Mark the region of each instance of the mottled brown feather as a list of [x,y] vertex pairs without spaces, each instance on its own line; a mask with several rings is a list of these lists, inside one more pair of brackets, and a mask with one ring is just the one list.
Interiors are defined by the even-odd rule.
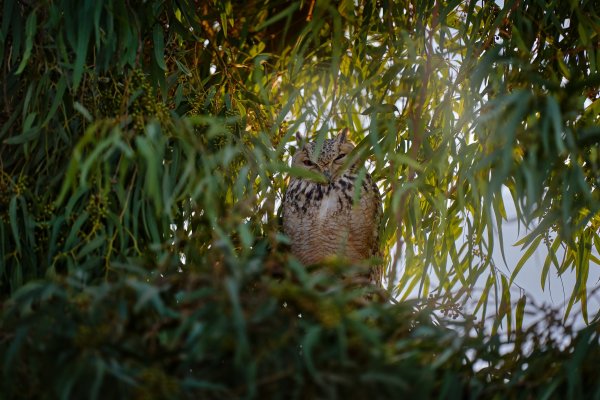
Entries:
[[[368,173],[361,179],[358,172],[359,166],[355,163],[344,169],[344,165],[348,164],[344,155],[349,153],[355,146],[346,139],[347,131],[341,131],[335,139],[325,140],[321,154],[315,154],[315,143],[307,143],[293,156],[292,166],[313,170],[330,177],[328,183],[320,183],[303,178],[291,177],[284,197],[283,208],[283,225],[284,233],[291,238],[291,252],[305,265],[319,263],[330,257],[338,257],[354,264],[367,265],[369,260],[375,257],[380,258],[379,229],[382,212],[380,195],[377,187]],[[370,269],[370,279],[377,284],[381,284],[381,267],[375,267]],[[361,186],[355,203],[354,199],[357,185]]]

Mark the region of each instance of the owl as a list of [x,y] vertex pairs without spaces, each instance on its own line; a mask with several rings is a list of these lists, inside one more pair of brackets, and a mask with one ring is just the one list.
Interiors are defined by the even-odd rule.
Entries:
[[[341,130],[334,139],[325,140],[321,151],[317,154],[316,143],[310,141],[302,145],[303,139],[297,134],[300,149],[293,155],[292,166],[309,170],[321,174],[325,178],[319,182],[314,180],[291,176],[285,193],[282,212],[284,233],[291,239],[291,253],[305,265],[319,263],[329,258],[336,257],[356,265],[369,265],[368,260],[374,257],[380,257],[379,229],[382,213],[381,199],[378,188],[368,173],[361,178],[359,174],[360,165],[347,160],[349,153],[356,147],[347,138],[349,132],[347,128]],[[368,273],[369,279],[374,284],[381,285],[382,272],[380,267],[369,267]]]

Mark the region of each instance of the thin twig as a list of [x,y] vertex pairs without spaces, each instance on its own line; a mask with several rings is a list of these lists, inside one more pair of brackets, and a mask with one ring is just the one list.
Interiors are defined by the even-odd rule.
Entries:
[[310,21],[312,20],[313,12],[316,1],[317,0],[312,0],[310,5],[308,13],[306,19],[306,21]]

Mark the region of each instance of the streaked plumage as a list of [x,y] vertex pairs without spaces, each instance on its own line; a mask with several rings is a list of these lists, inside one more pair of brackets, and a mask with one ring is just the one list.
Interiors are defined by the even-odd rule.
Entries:
[[[380,195],[377,187],[368,173],[361,179],[358,172],[359,166],[355,163],[345,168],[346,156],[355,146],[347,140],[348,129],[344,129],[333,139],[325,140],[321,154],[315,154],[316,144],[311,142],[305,144],[293,155],[292,166],[308,169],[325,175],[328,181],[324,183],[297,177],[291,177],[285,194],[283,205],[283,224],[284,232],[291,240],[292,253],[305,265],[314,264],[335,256],[342,258],[354,264],[368,265],[369,258],[380,257],[379,235],[378,234],[382,211]],[[370,268],[370,278],[374,283],[381,284],[381,268]],[[354,204],[355,188],[360,183],[360,190]]]

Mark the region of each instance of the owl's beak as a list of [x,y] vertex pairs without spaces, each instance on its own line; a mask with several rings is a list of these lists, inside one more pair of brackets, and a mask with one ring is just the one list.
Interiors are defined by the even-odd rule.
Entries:
[[323,173],[329,182],[331,182],[332,176],[331,177],[331,172],[327,169],[323,171]]

